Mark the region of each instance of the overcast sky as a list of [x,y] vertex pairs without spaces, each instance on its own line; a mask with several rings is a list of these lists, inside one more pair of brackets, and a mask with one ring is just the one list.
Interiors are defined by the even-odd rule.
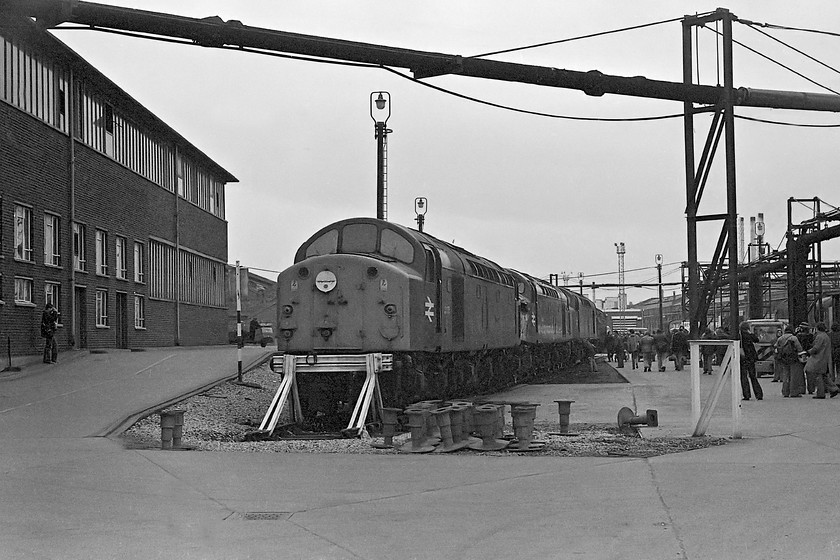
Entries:
[[[617,282],[616,242],[625,242],[626,282],[654,282],[656,253],[664,255],[664,282],[680,280],[679,262],[686,259],[683,121],[679,118],[648,122],[588,122],[529,115],[484,105],[431,89],[382,69],[347,67],[151,41],[88,31],[65,30],[55,35],[240,180],[228,185],[229,262],[276,272],[291,265],[296,248],[321,226],[346,217],[376,216],[376,147],[369,107],[370,92],[384,90],[392,94],[389,143],[389,220],[415,228],[414,198],[428,198],[425,231],[504,265],[544,278],[553,273],[586,274],[585,282]],[[394,2],[346,0],[220,1],[112,0],[106,3],[194,17],[218,16],[253,26],[384,45],[468,56],[651,23],[717,9],[721,1],[452,1]],[[738,119],[735,126],[739,215],[747,218],[764,213],[768,242],[775,248],[783,241],[788,198],[818,198],[838,206],[838,128],[806,128],[765,124]],[[496,60],[679,82],[682,78],[681,23],[676,22],[496,56]],[[840,91],[840,37],[821,34],[760,28],[813,58],[815,62],[744,24],[734,24],[735,39],[813,80],[817,85],[742,47],[735,45],[735,86],[824,93]],[[456,93],[515,108],[556,115],[618,119],[682,113],[682,103],[616,96],[588,97],[583,92],[444,75],[426,81]],[[740,18],[754,22],[840,33],[840,5],[834,0],[803,2],[733,1],[723,5]],[[840,125],[840,114],[737,107],[735,114],[794,123]],[[715,32],[702,29],[697,38],[699,83],[714,85],[720,82]],[[722,145],[699,213],[726,212]],[[722,224],[713,221],[700,227],[700,261],[710,260]],[[695,140],[702,147],[711,117],[698,116]],[[627,290],[631,302],[656,296],[656,289]],[[823,244],[823,258],[837,259],[836,241]],[[595,297],[615,296],[618,289],[599,289]]]

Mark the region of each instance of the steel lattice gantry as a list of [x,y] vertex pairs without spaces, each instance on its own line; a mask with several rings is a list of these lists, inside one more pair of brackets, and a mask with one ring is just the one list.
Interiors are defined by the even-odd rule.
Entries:
[[[683,81],[687,84],[692,81],[693,57],[691,35],[693,28],[712,22],[720,22],[722,29],[723,63],[724,84],[718,102],[697,108],[692,100],[684,102],[684,115],[687,231],[689,276],[688,285],[689,315],[692,335],[696,337],[705,325],[707,313],[718,285],[726,285],[729,296],[729,319],[730,329],[736,328],[739,320],[739,276],[738,269],[736,163],[734,125],[734,109],[736,105],[836,112],[840,110],[840,96],[764,90],[735,89],[733,76],[732,23],[738,19],[726,9],[719,9],[714,12],[699,16],[688,16],[683,19]],[[702,215],[698,211],[713,159],[722,135],[724,139],[727,213]],[[710,220],[716,220],[724,222],[704,281],[702,281],[697,248],[697,223]],[[695,113],[713,111],[712,123],[706,138],[700,160],[695,168],[694,117]]]
[[[40,26],[51,27],[64,23],[74,23],[94,28],[184,39],[205,47],[232,47],[247,51],[281,52],[320,58],[408,69],[419,79],[448,74],[577,90],[593,96],[610,94],[678,101],[684,104],[686,206],[689,274],[688,283],[691,329],[695,337],[703,324],[716,287],[722,278],[729,287],[731,326],[738,322],[738,274],[729,273],[737,268],[735,149],[734,136],[734,107],[743,106],[818,111],[840,112],[840,95],[754,89],[734,86],[732,58],[732,23],[738,19],[726,9],[683,18],[683,82],[654,81],[640,76],[631,77],[607,75],[595,70],[585,72],[504,62],[482,58],[413,50],[251,27],[234,20],[226,22],[219,17],[193,18],[72,0],[0,0],[0,17],[23,16],[35,18]],[[722,28],[724,82],[722,86],[693,85],[691,77],[693,62],[691,29],[712,22],[721,22]],[[725,144],[727,209],[725,214],[701,215],[699,209],[712,161],[722,135]],[[705,220],[720,220],[723,224],[706,281],[701,283],[697,244],[697,223]],[[713,111],[713,119],[699,162],[695,161],[694,132],[694,114]]]

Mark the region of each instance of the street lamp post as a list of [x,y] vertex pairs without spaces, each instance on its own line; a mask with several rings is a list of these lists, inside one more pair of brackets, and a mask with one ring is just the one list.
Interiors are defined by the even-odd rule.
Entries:
[[425,220],[425,216],[428,206],[427,199],[424,197],[416,197],[415,200],[415,205],[416,221],[418,225],[418,230],[423,233],[423,228]]
[[370,114],[375,124],[375,137],[377,141],[377,219],[387,220],[387,136],[392,130],[388,129],[386,125],[391,113],[391,102],[390,93],[383,91],[370,93]]
[[658,283],[659,305],[659,330],[664,332],[663,297],[662,276],[662,264],[663,258],[662,254],[656,254],[655,259],[656,264],[658,273]]

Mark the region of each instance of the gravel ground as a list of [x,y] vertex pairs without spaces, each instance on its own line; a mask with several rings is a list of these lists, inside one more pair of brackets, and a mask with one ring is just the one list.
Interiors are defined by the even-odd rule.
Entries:
[[[383,440],[377,436],[352,439],[286,440],[272,441],[244,441],[245,434],[256,431],[280,383],[280,377],[265,365],[243,374],[243,385],[228,381],[166,410],[184,409],[183,444],[185,448],[202,451],[249,452],[274,452],[396,454],[396,449],[378,449],[370,446]],[[569,430],[573,435],[558,435],[559,424],[548,422],[535,425],[534,440],[546,442],[542,449],[530,452],[506,451],[480,453],[486,455],[541,455],[573,457],[606,456],[648,457],[697,449],[724,444],[726,439],[705,437],[701,438],[675,437],[644,439],[633,432],[623,433],[613,424],[570,424]],[[137,422],[121,436],[124,446],[131,448],[157,448],[161,447],[159,415],[154,414]],[[397,434],[392,441],[398,446],[408,441],[409,434]],[[471,450],[462,450],[457,453],[479,453]],[[508,425],[505,433],[512,433],[512,427]]]

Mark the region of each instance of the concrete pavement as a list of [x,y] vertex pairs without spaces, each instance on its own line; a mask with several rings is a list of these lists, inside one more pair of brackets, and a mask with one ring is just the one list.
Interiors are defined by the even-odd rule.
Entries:
[[[330,559],[521,558],[839,558],[840,542],[832,523],[838,504],[833,484],[840,462],[840,400],[782,399],[778,385],[763,377],[765,400],[742,403],[744,438],[719,447],[645,459],[619,458],[485,457],[466,454],[389,456],[291,453],[222,453],[123,449],[117,440],[101,437],[131,415],[236,373],[235,348],[225,347],[63,357],[58,366],[34,366],[17,377],[0,376],[0,558],[196,558],[326,558]],[[555,399],[573,398],[571,422],[613,422],[620,407],[657,408],[663,428],[677,432],[688,427],[688,373],[671,371],[663,373],[622,370],[631,383],[618,385],[549,385],[513,388],[504,398],[542,402],[538,414],[556,420]],[[708,433],[727,436],[730,429],[726,399]],[[703,376],[704,390],[715,378]]]

